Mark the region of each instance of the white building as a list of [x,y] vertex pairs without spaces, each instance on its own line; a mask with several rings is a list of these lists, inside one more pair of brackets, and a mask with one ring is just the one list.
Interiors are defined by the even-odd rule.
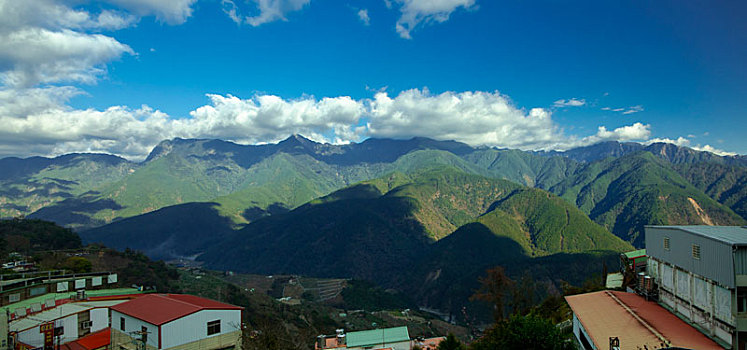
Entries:
[[[16,342],[26,347],[31,348],[43,347],[45,343],[45,335],[40,326],[48,324],[53,328],[58,328],[61,332],[60,343],[62,344],[70,342],[92,333],[108,328],[109,324],[108,308],[124,302],[124,300],[110,300],[106,301],[96,301],[74,302],[63,304],[51,309],[37,313],[33,315],[11,321],[8,329],[15,334]],[[56,344],[57,337],[53,337]]]
[[747,228],[731,226],[646,226],[646,246],[648,257],[647,273],[654,279],[658,288],[660,302],[670,310],[697,327],[707,335],[722,342],[727,348],[740,349],[747,347]]
[[207,299],[189,295],[167,294],[151,294],[111,307],[111,350],[138,349],[139,344],[145,343],[147,349],[216,349],[224,350],[241,348],[241,321],[243,308]]

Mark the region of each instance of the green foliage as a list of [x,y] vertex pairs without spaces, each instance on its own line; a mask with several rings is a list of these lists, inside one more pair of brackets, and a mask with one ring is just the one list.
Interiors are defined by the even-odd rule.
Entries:
[[486,331],[485,335],[470,346],[470,350],[485,350],[502,349],[511,350],[515,349],[540,350],[556,350],[575,349],[571,332],[563,332],[548,320],[533,314],[524,316],[518,315],[511,316],[508,320],[496,324]]
[[27,254],[31,254],[37,251],[57,249],[72,249],[81,247],[81,241],[77,234],[68,229],[60,227],[51,222],[33,219],[24,219],[16,218],[8,220],[0,220],[0,241],[4,242],[0,247],[0,252],[4,255],[14,251]]
[[449,333],[446,338],[438,345],[437,350],[467,350],[466,346],[460,341],[456,337],[453,333]]
[[62,267],[67,270],[71,270],[75,273],[86,273],[92,271],[92,263],[87,259],[83,257],[69,257],[64,263]]
[[644,225],[710,224],[733,225],[744,224],[745,220],[738,216],[730,209],[720,204],[689,183],[673,169],[671,164],[647,152],[638,152],[615,159],[611,158],[588,164],[577,173],[551,188],[552,192],[557,194],[577,206],[594,220],[618,236],[638,247],[642,247],[644,242],[643,231]]
[[339,305],[346,309],[355,310],[362,310],[373,311],[417,308],[417,304],[405,295],[399,292],[393,291],[387,291],[370,282],[359,280],[351,280],[341,293],[344,301],[344,305]]

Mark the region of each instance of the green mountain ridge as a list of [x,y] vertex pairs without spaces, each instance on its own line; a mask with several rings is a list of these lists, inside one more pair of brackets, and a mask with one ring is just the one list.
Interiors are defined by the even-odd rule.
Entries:
[[[724,157],[667,144],[652,145],[605,143],[560,153],[542,153],[470,147],[462,143],[418,138],[407,140],[369,139],[359,144],[341,145],[318,144],[296,134],[277,144],[246,146],[218,140],[168,140],[158,145],[143,163],[134,163],[109,155],[68,155],[55,158],[1,159],[8,168],[0,171],[0,216],[11,217],[22,215],[50,220],[81,231],[185,203],[215,203],[218,214],[229,219],[236,228],[266,216],[285,212],[350,185],[395,173],[408,177],[430,169],[448,167],[490,179],[502,179],[529,186],[549,190],[577,206],[594,220],[622,238],[640,247],[642,226],[646,224],[741,224],[747,209],[747,192],[744,188],[742,156]],[[434,211],[432,201],[448,199],[442,193],[432,199],[420,198],[418,214],[432,239],[440,239],[487,209],[484,202],[492,198],[456,198],[470,194],[462,192],[452,200],[468,204],[450,214]],[[584,158],[612,153],[615,157],[589,162]],[[721,179],[704,173],[703,167],[714,167],[714,172],[725,174]]]
[[620,237],[640,248],[643,244],[643,225],[682,224],[737,225],[744,224],[745,220],[692,185],[675,171],[670,164],[648,152],[638,152],[618,158],[608,158],[599,162],[589,163],[573,176],[554,186],[550,190],[570,202],[589,215],[592,219]]

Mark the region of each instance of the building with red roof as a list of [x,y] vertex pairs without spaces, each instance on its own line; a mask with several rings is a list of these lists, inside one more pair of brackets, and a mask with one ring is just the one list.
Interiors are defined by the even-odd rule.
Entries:
[[672,347],[703,350],[714,349],[724,349],[720,345],[656,303],[645,299],[638,294],[614,291],[602,291],[564,297],[573,311],[573,332],[581,349],[612,349],[611,341],[615,340],[620,350],[657,349]]
[[115,306],[111,308],[111,349],[137,349],[138,343],[145,343],[148,349],[239,349],[241,344],[241,319],[243,308],[195,296],[174,294],[149,294]]

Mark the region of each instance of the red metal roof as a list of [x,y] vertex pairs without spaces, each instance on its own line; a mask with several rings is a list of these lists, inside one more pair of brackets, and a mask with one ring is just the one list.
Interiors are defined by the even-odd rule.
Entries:
[[98,349],[106,346],[110,344],[111,329],[107,327],[106,329],[90,334],[82,338],[77,340],[76,342],[88,350]]
[[111,309],[147,322],[154,325],[161,325],[201,310],[241,310],[244,308],[212,300],[190,295],[172,294],[149,294],[137,298],[111,307]]
[[619,337],[621,349],[641,349],[644,345],[651,349],[661,347],[662,343],[667,342],[674,346],[696,349],[724,349],[716,343],[656,303],[645,299],[635,294],[615,291],[602,291],[564,297],[593,341],[599,347],[607,346],[610,337]]

